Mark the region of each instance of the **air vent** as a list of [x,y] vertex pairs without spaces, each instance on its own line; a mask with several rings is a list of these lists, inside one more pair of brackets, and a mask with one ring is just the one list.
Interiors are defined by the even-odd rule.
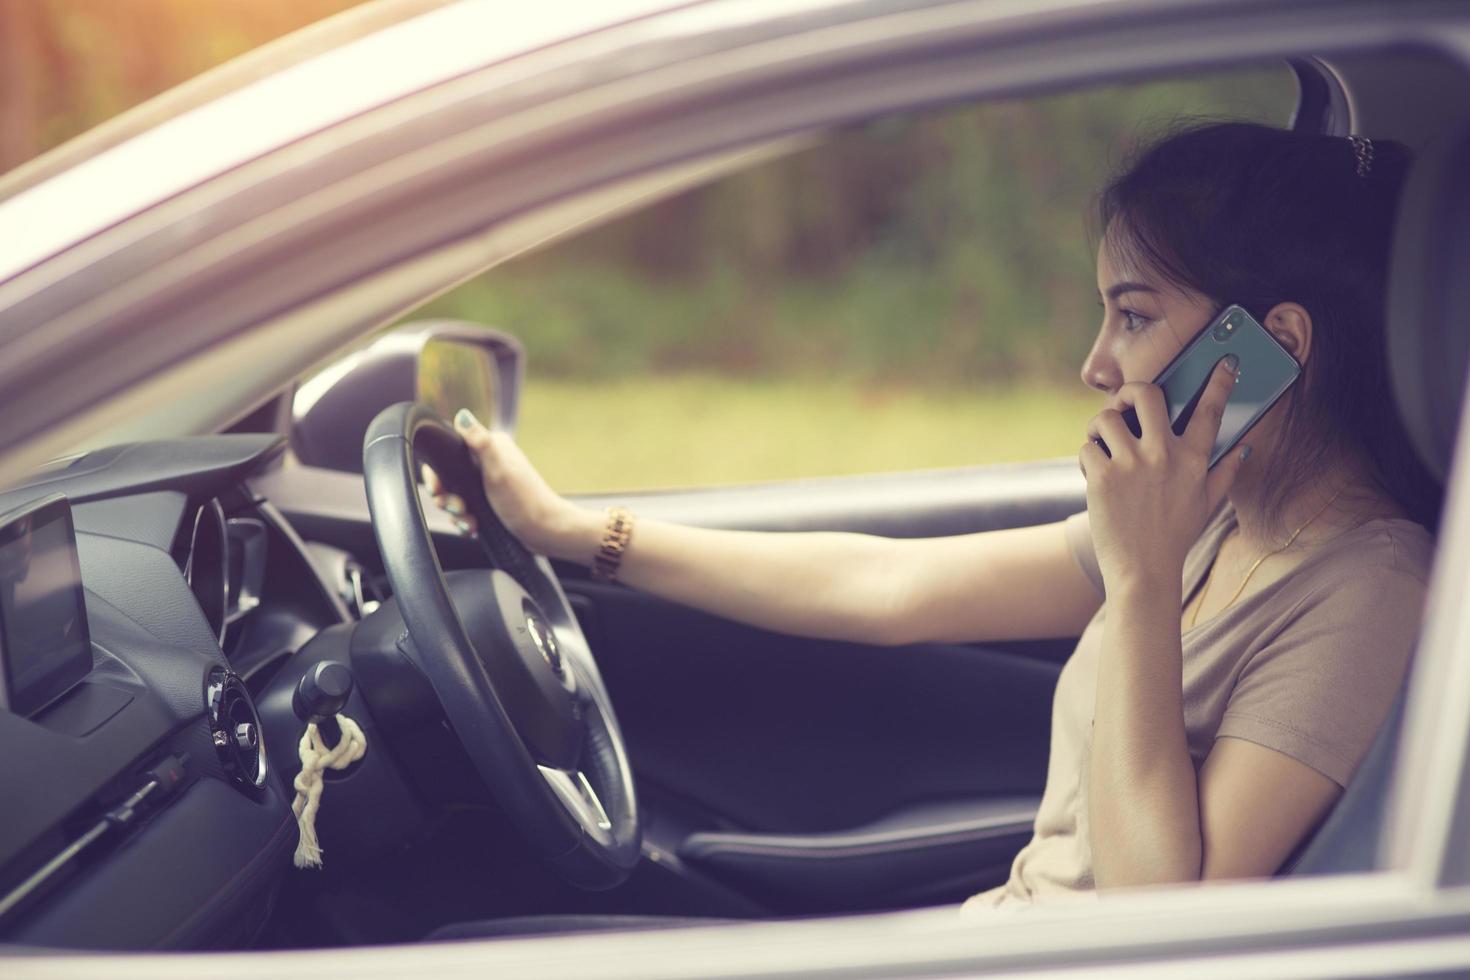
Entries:
[[206,705],[215,748],[227,773],[236,783],[256,790],[264,785],[267,774],[267,762],[259,718],[246,687],[237,675],[230,671],[217,668],[210,673],[206,689]]

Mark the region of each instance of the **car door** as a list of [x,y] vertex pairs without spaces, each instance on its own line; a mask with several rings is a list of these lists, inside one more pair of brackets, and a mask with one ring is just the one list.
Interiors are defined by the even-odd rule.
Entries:
[[[999,644],[888,647],[806,639],[765,632],[589,578],[582,569],[560,568],[561,578],[593,645],[619,712],[647,814],[646,839],[694,869],[780,914],[939,904],[1003,882],[1015,854],[1028,838],[1045,777],[1052,690],[1073,638]],[[725,528],[781,531],[838,530],[916,538],[1052,522],[1084,508],[1083,484],[1074,464],[1065,460],[924,474],[830,479],[795,484],[620,496],[638,514]]]

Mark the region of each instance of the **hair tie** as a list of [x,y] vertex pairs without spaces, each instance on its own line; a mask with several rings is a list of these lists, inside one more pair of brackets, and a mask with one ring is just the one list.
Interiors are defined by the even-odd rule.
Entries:
[[1355,135],[1347,136],[1355,158],[1356,173],[1359,178],[1365,178],[1371,170],[1374,152],[1372,141],[1366,137]]

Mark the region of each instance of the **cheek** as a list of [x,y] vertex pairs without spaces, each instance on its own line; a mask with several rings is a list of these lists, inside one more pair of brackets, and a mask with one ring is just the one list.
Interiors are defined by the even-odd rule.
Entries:
[[1165,323],[1155,323],[1153,328],[1134,338],[1120,358],[1120,366],[1125,382],[1151,382],[1176,355],[1183,348],[1183,343]]

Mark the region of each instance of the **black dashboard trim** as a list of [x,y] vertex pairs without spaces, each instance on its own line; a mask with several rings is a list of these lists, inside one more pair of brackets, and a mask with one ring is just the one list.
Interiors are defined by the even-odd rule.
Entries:
[[285,438],[275,434],[230,434],[118,445],[57,461],[41,471],[38,478],[0,493],[0,512],[56,490],[64,491],[73,504],[162,490],[179,491],[191,496],[212,496],[222,488],[260,470],[285,451]]

